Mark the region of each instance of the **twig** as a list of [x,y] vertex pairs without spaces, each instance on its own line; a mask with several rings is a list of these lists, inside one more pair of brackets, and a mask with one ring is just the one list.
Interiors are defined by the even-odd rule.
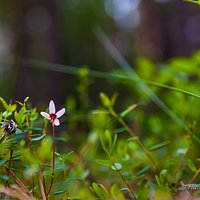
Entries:
[[23,191],[29,195],[32,196],[32,194],[28,191],[26,187],[21,181],[21,180],[18,179],[15,174],[11,171],[7,165],[4,166],[7,172],[9,172],[9,176],[12,177],[15,182],[22,190]]
[[47,199],[46,196],[44,187],[43,182],[42,178],[43,179],[42,173],[40,171],[38,175],[38,180],[39,184],[42,197],[43,200],[46,200]]

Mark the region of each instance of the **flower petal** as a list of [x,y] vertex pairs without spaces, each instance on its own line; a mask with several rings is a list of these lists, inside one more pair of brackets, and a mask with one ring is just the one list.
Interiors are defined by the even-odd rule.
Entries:
[[65,108],[64,108],[60,110],[56,113],[57,118],[62,117],[60,116],[64,115],[65,111]]
[[40,112],[41,115],[46,118],[50,120],[50,117],[48,113],[44,112]]
[[55,113],[55,104],[53,100],[51,100],[49,104],[49,111],[50,115],[51,113]]
[[60,125],[60,121],[57,119],[56,118],[53,122],[53,125],[58,126]]

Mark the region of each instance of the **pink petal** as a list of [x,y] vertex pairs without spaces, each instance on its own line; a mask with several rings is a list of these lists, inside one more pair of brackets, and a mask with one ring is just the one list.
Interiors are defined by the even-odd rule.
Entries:
[[60,116],[64,115],[65,111],[65,108],[64,108],[60,110],[56,113],[57,118],[62,117]]
[[49,111],[50,115],[51,113],[55,113],[55,104],[53,100],[51,100],[49,104]]
[[53,125],[58,126],[60,125],[60,121],[57,119],[56,118],[53,122]]
[[40,114],[44,117],[50,120],[50,118],[49,114],[45,112],[41,112]]

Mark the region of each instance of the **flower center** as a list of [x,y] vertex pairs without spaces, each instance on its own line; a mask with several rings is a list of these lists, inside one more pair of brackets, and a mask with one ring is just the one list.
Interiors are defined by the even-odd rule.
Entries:
[[56,118],[57,117],[55,113],[51,113],[49,116],[50,116],[52,123]]

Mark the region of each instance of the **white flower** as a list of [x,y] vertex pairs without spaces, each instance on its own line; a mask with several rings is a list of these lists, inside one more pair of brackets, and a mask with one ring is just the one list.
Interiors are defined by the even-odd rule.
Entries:
[[43,112],[40,113],[42,116],[50,120],[52,124],[52,126],[59,126],[60,124],[60,122],[58,118],[60,118],[63,114],[64,116],[65,110],[65,108],[63,108],[57,112],[56,113],[55,105],[52,99],[49,104],[49,113]]

